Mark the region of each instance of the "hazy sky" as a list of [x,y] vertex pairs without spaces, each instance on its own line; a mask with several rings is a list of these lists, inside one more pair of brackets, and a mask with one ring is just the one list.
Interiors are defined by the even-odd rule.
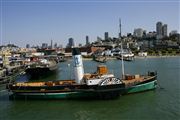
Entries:
[[19,46],[24,46],[27,44],[36,45],[40,45],[44,42],[50,44],[51,39],[59,44],[63,44],[64,47],[67,44],[68,38],[73,37],[76,44],[81,43],[85,44],[85,36],[88,35],[91,42],[96,40],[97,36],[104,38],[104,32],[109,32],[109,35],[113,37],[118,37],[118,19],[121,18],[122,20],[122,34],[125,34],[129,32],[133,32],[134,28],[142,28],[148,31],[155,31],[156,27],[156,22],[161,20],[164,24],[168,24],[168,32],[172,30],[176,30],[180,31],[180,0],[114,0],[60,0],[0,0],[1,20],[1,30],[0,34],[1,42],[0,44],[6,44],[10,42]]

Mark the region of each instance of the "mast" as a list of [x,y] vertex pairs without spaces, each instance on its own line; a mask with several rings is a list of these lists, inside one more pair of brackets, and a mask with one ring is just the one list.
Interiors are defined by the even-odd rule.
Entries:
[[124,67],[123,54],[122,55],[123,51],[123,41],[121,39],[121,19],[119,19],[119,39],[121,42],[121,60],[122,64],[121,62],[122,66],[122,79],[124,79]]

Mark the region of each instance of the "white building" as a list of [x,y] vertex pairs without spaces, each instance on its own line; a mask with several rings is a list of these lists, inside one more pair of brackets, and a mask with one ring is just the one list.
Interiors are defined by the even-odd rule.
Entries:
[[139,51],[138,56],[142,57],[146,57],[147,56],[147,52],[140,52]]

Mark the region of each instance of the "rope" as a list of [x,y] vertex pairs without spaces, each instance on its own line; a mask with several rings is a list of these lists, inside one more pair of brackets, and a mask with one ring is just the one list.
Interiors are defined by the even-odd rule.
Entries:
[[157,81],[157,85],[159,89],[164,89],[166,88],[162,87],[161,86]]

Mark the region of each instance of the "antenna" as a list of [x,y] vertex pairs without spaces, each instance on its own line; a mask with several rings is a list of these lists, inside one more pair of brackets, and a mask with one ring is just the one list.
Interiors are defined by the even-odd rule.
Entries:
[[120,31],[119,35],[119,39],[121,42],[121,60],[122,64],[121,62],[122,66],[122,79],[124,79],[124,66],[123,53],[122,55],[123,51],[123,40],[121,40],[121,19],[119,19],[119,33]]
[[51,38],[51,46],[50,46],[52,50],[53,48],[53,40]]
[[121,41],[121,19],[119,17],[119,37]]

